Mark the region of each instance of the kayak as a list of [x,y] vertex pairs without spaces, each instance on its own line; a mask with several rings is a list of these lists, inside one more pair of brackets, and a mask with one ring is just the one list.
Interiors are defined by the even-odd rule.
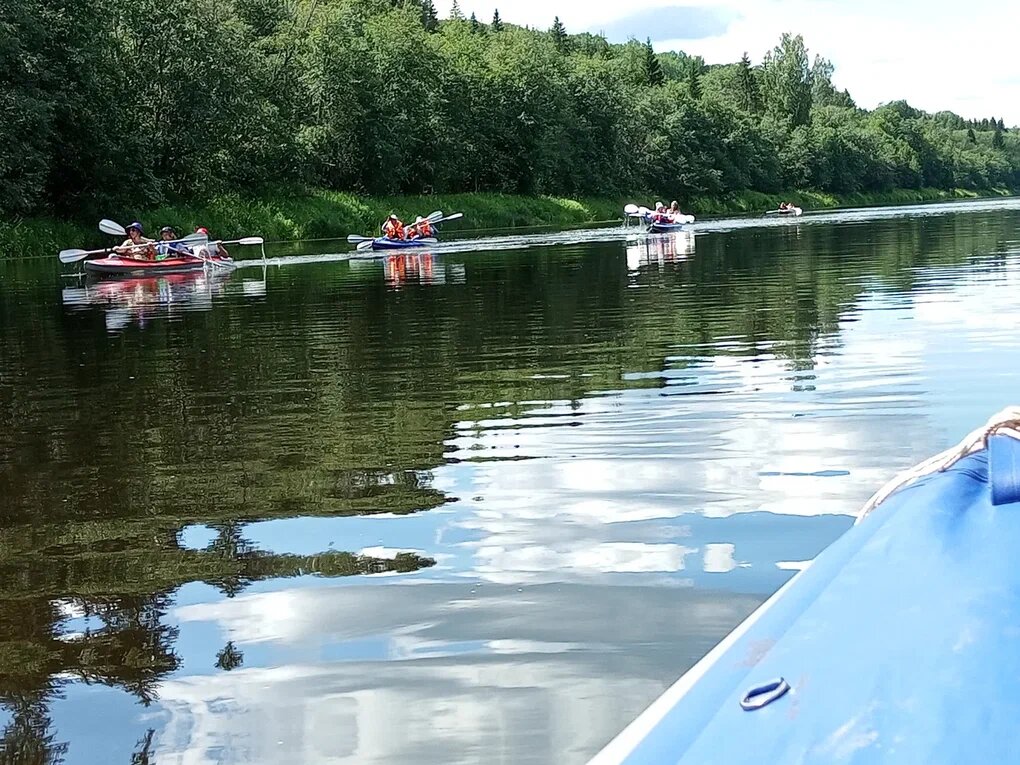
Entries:
[[84,266],[85,270],[95,273],[109,275],[144,276],[202,270],[207,267],[232,267],[234,261],[230,258],[214,257],[206,259],[191,257],[176,257],[158,261],[142,260],[111,255],[103,258],[85,261]]
[[1016,555],[1020,541],[1020,408],[1012,407],[1001,412],[959,444],[894,479],[871,499],[850,529],[760,607],[591,760],[589,765],[689,765],[707,763],[787,765],[927,763],[931,765],[1016,762],[1020,751],[1015,721],[1020,717],[1020,570]]
[[784,216],[788,215],[799,216],[803,213],[802,208],[797,207],[793,207],[785,210],[772,210],[766,211],[766,215],[774,214]]
[[396,240],[383,237],[378,237],[372,241],[371,249],[376,250],[395,250],[426,247],[437,244],[437,239],[433,237],[409,240]]
[[648,222],[648,229],[649,233],[669,233],[683,230],[685,224],[681,223],[670,223]]

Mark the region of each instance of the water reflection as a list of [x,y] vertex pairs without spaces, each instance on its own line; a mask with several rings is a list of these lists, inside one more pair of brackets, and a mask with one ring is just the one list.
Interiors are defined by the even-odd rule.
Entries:
[[131,324],[144,328],[154,318],[171,319],[180,318],[183,312],[211,310],[215,296],[223,295],[227,282],[234,276],[231,270],[218,269],[207,272],[202,271],[144,277],[96,280],[86,280],[79,286],[64,287],[62,291],[62,303],[67,308],[80,311],[98,307],[103,309],[106,327],[110,331],[119,331]]
[[682,261],[695,253],[695,235],[693,229],[665,234],[651,235],[641,235],[629,238],[626,248],[626,257],[628,270],[635,271],[648,266],[662,267],[666,264]]
[[[157,754],[165,758],[184,752],[189,761],[251,762],[304,762],[381,763],[415,761],[462,763],[485,761],[546,762],[579,760],[603,742],[603,729],[662,687],[662,666],[673,660],[688,661],[709,648],[716,632],[738,622],[758,602],[753,597],[573,586],[511,588],[438,585],[426,600],[418,587],[396,585],[383,588],[319,588],[251,595],[229,601],[181,607],[176,613],[183,635],[210,625],[249,655],[261,654],[260,669],[243,669],[227,674],[190,674],[163,684]],[[400,614],[403,627],[394,633],[391,615]],[[314,654],[323,658],[314,664],[299,659]]]
[[[1020,345],[1009,329],[1020,317],[1018,211],[977,206],[975,214],[876,217],[702,232],[686,235],[623,241],[616,231],[551,247],[241,268],[223,281],[74,284],[56,309],[53,274],[19,274],[0,286],[0,722],[7,747],[74,762],[263,760],[582,762],[736,622],[849,525],[852,513],[890,474],[937,450],[1010,401],[1020,374]],[[105,332],[98,316],[118,327],[145,326],[145,332]]]

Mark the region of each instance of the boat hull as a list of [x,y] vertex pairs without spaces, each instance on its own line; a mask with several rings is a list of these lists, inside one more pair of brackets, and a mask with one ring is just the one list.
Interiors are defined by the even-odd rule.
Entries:
[[681,223],[662,223],[655,222],[647,224],[649,233],[669,233],[683,230],[685,224]]
[[[1020,759],[1020,742],[1015,722],[1020,714],[1020,568],[1015,562],[1020,538],[1020,503],[993,504],[989,476],[1002,476],[993,450],[992,466],[984,450],[895,493],[828,548],[682,678],[591,761],[591,765],[647,765],[708,763],[915,763],[1014,762]],[[749,691],[783,679],[790,689],[762,707],[748,711],[741,706]],[[994,436],[1009,441],[1008,470],[1020,466],[1020,442],[1006,436]]]
[[437,245],[437,239],[432,237],[410,240],[395,240],[382,237],[373,239],[371,249],[376,250],[398,250],[427,247]]
[[112,256],[105,258],[85,261],[84,266],[85,270],[97,274],[135,277],[200,271],[207,267],[229,267],[233,265],[232,259],[216,257],[206,260],[189,257],[172,258],[160,261],[141,260]]

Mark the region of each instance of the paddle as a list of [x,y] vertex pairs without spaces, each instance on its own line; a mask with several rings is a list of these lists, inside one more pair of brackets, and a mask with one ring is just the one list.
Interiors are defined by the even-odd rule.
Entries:
[[459,213],[454,213],[448,216],[442,217],[437,220],[432,221],[433,225],[437,225],[443,223],[453,220],[459,219],[463,217],[463,212],[457,212]]
[[[256,245],[260,245],[264,244],[264,237],[252,236],[233,240],[219,240],[209,241],[207,245],[236,244],[243,246]],[[203,257],[199,252],[192,252],[190,256],[200,260],[209,265],[226,268],[231,268],[236,267],[232,261],[215,260],[210,257]]]
[[106,254],[112,252],[111,248],[88,251],[75,248],[62,250],[58,255],[59,260],[63,263],[72,263],[83,259],[91,255],[102,254]]
[[102,219],[99,224],[99,229],[104,233],[116,236],[126,236],[126,231],[124,227],[114,221],[107,219]]
[[222,244],[237,244],[243,246],[264,244],[264,237],[252,236],[234,240],[218,240],[209,243]]

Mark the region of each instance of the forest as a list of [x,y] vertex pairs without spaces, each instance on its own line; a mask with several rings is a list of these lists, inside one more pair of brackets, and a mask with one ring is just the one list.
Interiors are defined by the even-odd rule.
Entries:
[[642,192],[672,198],[803,189],[842,193],[928,188],[1020,188],[1020,138],[999,117],[921,112],[901,100],[867,111],[834,85],[832,63],[809,52],[802,37],[787,33],[753,65],[749,54],[733,64],[713,65],[681,52],[656,53],[648,40],[613,44],[595,33],[571,33],[554,16],[546,29],[531,29],[492,19],[465,18],[455,4],[449,19],[438,19],[432,0],[53,0],[9,5],[0,32],[0,215],[81,218],[115,207],[141,209],[179,202],[199,203],[225,193],[284,195],[309,189],[347,191],[365,195],[439,194],[482,191],[514,194],[615,197]]

